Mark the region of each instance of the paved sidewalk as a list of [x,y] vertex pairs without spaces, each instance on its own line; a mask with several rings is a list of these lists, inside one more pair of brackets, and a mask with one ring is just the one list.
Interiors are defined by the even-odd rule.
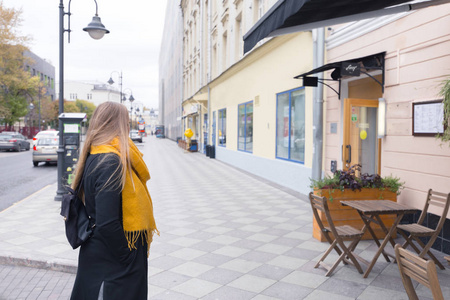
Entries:
[[[143,144],[138,144],[149,167],[152,178],[148,184],[154,203],[155,217],[162,236],[156,236],[152,245],[149,261],[149,299],[259,299],[408,299],[398,273],[397,265],[385,262],[381,257],[366,280],[353,267],[340,265],[331,277],[325,277],[323,268],[314,269],[314,264],[328,245],[311,238],[311,209],[309,203],[295,194],[198,153],[187,153],[177,147],[173,141],[148,137]],[[73,251],[65,240],[63,219],[59,215],[60,203],[53,200],[56,189],[55,184],[45,188],[10,208],[0,213],[0,299],[67,299],[70,294],[76,268],[78,251]],[[444,296],[450,300],[450,272],[448,268],[443,271],[437,270]],[[362,241],[357,250],[362,257],[370,259],[376,250],[372,242]],[[417,291],[421,299],[431,299],[431,293],[422,286],[418,286]],[[326,261],[333,262],[334,255]]]

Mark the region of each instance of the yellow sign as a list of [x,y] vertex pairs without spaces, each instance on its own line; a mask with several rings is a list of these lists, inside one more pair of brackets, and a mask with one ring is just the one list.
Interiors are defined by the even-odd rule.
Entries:
[[364,140],[367,138],[367,134],[366,130],[361,130],[360,133],[360,137],[363,141]]

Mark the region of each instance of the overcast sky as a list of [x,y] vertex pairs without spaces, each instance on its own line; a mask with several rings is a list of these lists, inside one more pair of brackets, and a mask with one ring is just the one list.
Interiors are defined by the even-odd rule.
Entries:
[[[95,13],[95,0],[72,0],[71,5],[71,26],[70,45],[65,32],[64,53],[65,57],[64,72],[65,80],[90,81],[97,81],[106,83],[113,71],[123,72],[123,88],[127,94],[132,90],[135,101],[143,102],[146,107],[158,107],[158,61],[167,0],[148,1],[142,0],[97,0],[98,6],[98,15],[105,26],[111,32],[99,40],[94,40],[82,29],[90,23]],[[21,34],[30,36],[32,40],[27,46],[37,55],[51,62],[55,69],[55,81],[59,82],[59,6],[60,0],[2,0],[5,7],[14,7],[22,10],[22,25],[20,29]],[[115,82],[114,86],[118,88],[119,76],[115,72],[112,76]],[[64,0],[65,11],[67,12],[69,0]],[[67,30],[67,15],[64,22]]]

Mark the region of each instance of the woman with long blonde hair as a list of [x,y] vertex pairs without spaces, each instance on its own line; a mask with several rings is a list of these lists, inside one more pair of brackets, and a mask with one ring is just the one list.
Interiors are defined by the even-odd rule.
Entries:
[[152,201],[145,183],[151,178],[141,153],[129,138],[129,122],[128,111],[124,105],[112,102],[106,102],[99,105],[92,116],[84,145],[76,168],[75,177],[72,188],[76,189],[81,183],[81,192],[91,223],[95,225],[93,234],[80,248],[77,274],[71,297],[72,300],[109,299],[147,299],[147,275],[148,269],[147,260],[151,241],[154,233],[158,233],[154,220]]

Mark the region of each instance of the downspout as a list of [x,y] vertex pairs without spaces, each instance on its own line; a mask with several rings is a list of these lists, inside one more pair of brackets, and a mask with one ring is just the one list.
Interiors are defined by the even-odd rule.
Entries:
[[204,41],[203,37],[204,15],[204,1],[201,1],[200,12],[200,17],[201,15],[200,22],[201,20],[200,29],[200,61],[200,65],[199,72],[200,77],[199,86],[202,87],[203,87],[204,67],[203,69],[204,64],[203,57]]
[[[202,88],[203,86],[203,72],[204,74],[203,65],[203,33],[204,17],[203,19],[204,11],[204,3],[205,2],[201,1],[200,8],[200,26],[199,30],[200,42],[200,47],[199,51],[200,55],[199,60],[200,65],[199,68],[199,76],[200,78],[199,83],[199,87]],[[204,121],[204,119],[202,123],[202,118],[204,118],[204,116],[203,109],[200,109],[199,120],[199,126],[198,126],[200,133],[198,140],[200,142],[197,147],[199,147],[197,151],[202,152],[205,143],[203,130],[207,130],[207,128],[203,129],[202,125]]]
[[180,37],[182,42],[181,45],[181,74],[179,82],[180,86],[180,93],[181,93],[180,97],[181,99],[179,108],[180,110],[181,123],[180,126],[180,132],[179,136],[182,140],[183,138],[184,128],[184,124],[185,120],[183,117],[183,112],[184,90],[184,56],[185,50],[184,52],[185,47],[184,38],[184,13],[182,7],[182,5],[180,5],[181,17],[181,21],[180,28],[178,28],[180,31]]
[[207,59],[208,63],[207,82],[208,88],[208,98],[207,102],[208,106],[208,137],[209,143],[211,146],[211,139],[212,137],[210,127],[211,129],[211,109],[210,92],[210,88],[209,84],[211,81],[212,60],[211,55],[212,46],[211,27],[211,18],[212,8],[211,2],[208,2],[208,10],[207,14],[208,18],[207,23],[208,21],[208,28],[207,32],[208,42]]
[[[321,85],[313,89],[313,150],[312,173],[312,180],[318,180],[322,178],[323,138],[323,86]],[[324,27],[312,30],[313,42],[313,69],[316,69],[324,64],[324,50],[325,46],[324,41]],[[323,72],[317,74],[318,78],[323,78]]]

